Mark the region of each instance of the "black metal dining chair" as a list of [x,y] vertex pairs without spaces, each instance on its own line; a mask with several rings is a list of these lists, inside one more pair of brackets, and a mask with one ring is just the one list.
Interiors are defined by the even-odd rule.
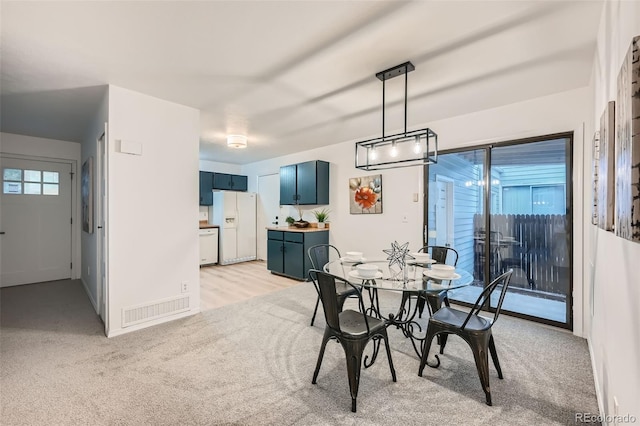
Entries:
[[[369,341],[373,340],[377,346],[382,338],[384,342],[393,381],[396,382],[396,375],[392,360],[388,339],[385,321],[364,314],[364,305],[361,293],[354,285],[339,277],[314,269],[309,271],[309,277],[317,287],[320,295],[327,324],[322,341],[316,367],[313,376],[312,383],[316,385],[327,342],[331,339],[338,341],[342,346],[345,352],[347,364],[347,371],[352,402],[351,412],[356,412],[356,402],[358,391],[363,352]],[[338,282],[351,287],[355,290],[358,296],[361,312],[351,310],[339,311],[340,303],[336,288]]]
[[[485,393],[487,405],[492,405],[489,378],[488,354],[490,353],[499,378],[504,379],[499,362],[491,329],[498,317],[503,303],[513,270],[511,269],[494,280],[482,291],[471,311],[467,312],[448,307],[443,307],[432,315],[428,323],[418,375],[422,376],[425,365],[435,368],[440,367],[440,358],[436,355],[437,365],[431,365],[427,362],[431,344],[434,337],[441,335],[456,334],[468,343],[473,353],[481,384]],[[502,284],[502,287],[492,320],[479,315],[480,311],[491,299],[493,292]]]
[[[333,260],[340,259],[341,257],[339,250],[334,246],[329,244],[320,244],[312,246],[308,250],[308,256],[311,262],[312,268],[318,270],[322,270],[326,264]],[[342,311],[345,300],[349,297],[355,297],[357,294],[357,290],[354,290],[351,286],[347,286],[342,283],[336,283],[336,289],[339,301],[338,310]],[[320,301],[320,294],[319,291],[310,325],[313,326]]]
[[[451,247],[430,245],[432,246],[423,246],[418,252],[422,252],[429,253],[432,259],[441,264],[447,264],[456,267],[459,256],[458,251]],[[447,291],[444,290],[436,294],[432,294],[422,295],[418,300],[419,317],[421,317],[424,310],[425,302],[430,303],[433,312],[439,309],[443,303],[447,306],[450,306]]]

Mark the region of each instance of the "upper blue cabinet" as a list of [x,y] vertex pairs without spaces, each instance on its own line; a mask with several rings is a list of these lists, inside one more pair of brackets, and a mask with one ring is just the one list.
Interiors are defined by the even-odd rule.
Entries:
[[284,166],[280,168],[280,205],[306,205],[329,204],[329,163],[324,161],[310,161],[307,162]]
[[213,172],[213,189],[224,190],[243,191],[247,191],[247,176],[219,173]]
[[213,181],[213,173],[204,171],[199,171],[200,181],[200,195],[199,204],[202,205],[208,206],[213,204],[213,195],[212,191],[213,187],[212,185]]
[[222,190],[247,191],[248,187],[247,182],[247,176],[212,172],[200,171],[200,199],[199,204],[205,206],[213,205],[213,190]]

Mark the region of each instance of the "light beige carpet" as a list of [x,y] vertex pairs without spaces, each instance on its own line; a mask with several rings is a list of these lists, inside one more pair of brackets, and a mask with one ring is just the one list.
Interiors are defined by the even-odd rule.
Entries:
[[[308,325],[317,295],[309,282],[244,302],[111,339],[105,338],[100,324],[78,280],[1,289],[0,295],[1,309],[0,347],[1,365],[0,425],[331,425],[456,425],[528,425],[573,424],[575,412],[598,413],[586,341],[563,332],[502,315],[493,330],[505,379],[500,381],[491,365],[492,407],[486,406],[470,349],[461,339],[451,336],[439,369],[426,368],[423,378],[417,376],[419,361],[411,346],[398,330],[389,328],[393,359],[399,380],[393,384],[384,353],[371,368],[362,370],[357,413],[351,413],[344,354],[339,343],[329,342],[317,385],[310,384],[324,327],[322,312],[313,328]],[[386,294],[385,302],[390,312],[398,300]]]

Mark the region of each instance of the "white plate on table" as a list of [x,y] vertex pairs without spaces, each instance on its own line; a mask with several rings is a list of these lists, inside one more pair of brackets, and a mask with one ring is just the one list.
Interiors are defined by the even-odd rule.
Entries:
[[374,276],[369,277],[365,277],[359,274],[357,270],[354,270],[349,272],[349,276],[353,278],[364,280],[366,280],[377,279],[382,278],[383,275],[381,271],[376,272]]
[[405,260],[406,264],[433,264],[438,262],[431,258],[426,260],[407,259]]
[[439,274],[432,271],[424,271],[423,274],[428,277],[440,280],[453,280],[461,278],[461,275],[456,273],[451,274],[447,275],[443,274]]
[[343,263],[361,263],[366,262],[366,258],[362,257],[361,259],[357,260],[349,259],[345,257],[342,257],[338,259]]

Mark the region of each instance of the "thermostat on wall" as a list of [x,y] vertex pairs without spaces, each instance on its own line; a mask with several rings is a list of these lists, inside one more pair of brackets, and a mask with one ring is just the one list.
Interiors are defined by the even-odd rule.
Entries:
[[120,153],[123,153],[135,155],[142,155],[142,143],[129,140],[116,140],[118,149]]

